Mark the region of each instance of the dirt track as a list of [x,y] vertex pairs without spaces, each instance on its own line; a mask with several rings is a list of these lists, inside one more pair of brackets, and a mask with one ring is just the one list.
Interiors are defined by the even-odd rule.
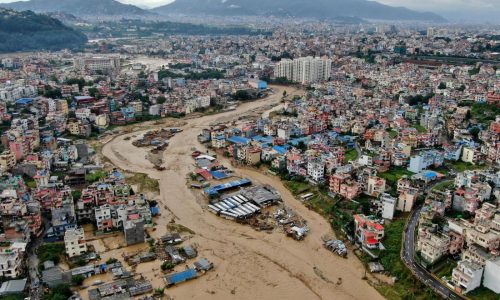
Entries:
[[[146,149],[137,148],[124,138],[141,134],[137,132],[119,136],[103,146],[103,154],[115,165],[125,170],[146,173],[160,181],[161,192],[159,201],[163,211],[153,236],[158,237],[166,232],[166,226],[173,217],[179,223],[193,230],[197,234],[187,243],[197,243],[200,247],[202,257],[206,257],[215,263],[216,269],[205,276],[166,291],[171,296],[177,299],[365,299],[375,300],[384,298],[363,279],[364,271],[362,264],[351,254],[349,259],[342,259],[327,251],[322,247],[321,236],[333,234],[327,220],[316,213],[307,209],[292,196],[279,180],[256,171],[244,169],[235,172],[256,182],[268,183],[278,189],[286,204],[307,220],[312,233],[303,242],[297,242],[288,238],[281,232],[268,233],[258,232],[247,226],[224,220],[204,210],[204,201],[198,191],[190,190],[186,185],[186,175],[193,170],[193,161],[190,155],[192,148],[202,149],[197,140],[197,136],[203,128],[215,122],[223,122],[229,124],[235,118],[243,116],[260,107],[279,102],[284,88],[275,87],[276,93],[265,99],[241,105],[234,111],[188,120],[181,133],[172,138],[164,156],[164,166],[168,169],[158,173],[145,157]],[[154,263],[147,263],[139,266],[137,270],[153,282],[154,287],[162,287],[162,279],[158,277],[158,266]],[[289,95],[300,94],[302,91],[286,88]],[[342,278],[340,285],[336,283]]]

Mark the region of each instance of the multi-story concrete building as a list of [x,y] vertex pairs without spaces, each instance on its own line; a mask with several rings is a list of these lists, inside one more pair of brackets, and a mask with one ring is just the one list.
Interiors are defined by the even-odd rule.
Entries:
[[444,158],[442,153],[435,151],[428,151],[422,153],[419,155],[410,158],[410,164],[408,170],[415,173],[419,173],[423,170],[431,166],[435,166],[438,167],[442,165],[444,161]]
[[440,233],[435,233],[431,232],[425,228],[419,228],[419,233],[418,237],[417,250],[421,252],[421,256],[426,262],[431,264],[435,262],[444,255],[448,252],[450,241],[450,236]]
[[104,206],[96,207],[95,209],[94,216],[95,214],[95,219],[98,231],[107,231],[112,229],[113,228],[113,224],[111,214],[111,207],[108,205],[102,205]]
[[455,288],[459,290],[463,293],[467,293],[477,288],[481,285],[481,281],[484,269],[482,266],[476,263],[462,260],[458,263],[457,267],[453,269],[452,274],[452,281],[455,286]]
[[127,244],[127,246],[143,243],[145,240],[144,222],[141,218],[137,220],[129,220],[125,222],[124,227],[125,240]]
[[66,253],[70,258],[84,254],[87,250],[87,246],[84,232],[83,228],[75,228],[66,230],[64,237],[64,240]]
[[388,219],[392,220],[394,216],[396,205],[398,199],[394,197],[393,198],[390,194],[384,193],[383,192],[380,199],[382,203],[382,216],[384,219]]
[[114,71],[119,70],[121,65],[119,57],[114,56],[112,57],[92,57],[76,58],[74,61],[74,65],[75,69],[79,70],[98,71]]
[[486,261],[486,263],[484,271],[484,278],[483,285],[487,288],[498,294],[500,294],[500,257],[497,257]]
[[17,248],[10,247],[0,250],[0,277],[11,278],[17,278],[22,274],[23,270],[23,258],[24,254],[22,250]]
[[385,192],[386,183],[385,179],[375,176],[370,176],[368,179],[366,187],[367,188],[365,192],[368,195],[374,197],[378,197]]
[[363,247],[370,249],[374,249],[378,248],[380,242],[384,236],[384,227],[378,223],[366,216],[361,214],[362,215],[354,215],[355,228],[355,232],[356,240],[361,243]]
[[464,147],[463,150],[461,160],[468,163],[475,164],[479,161],[482,156],[481,151],[480,153],[479,149],[468,147]]
[[309,57],[305,57],[292,60],[286,59],[276,64],[274,72],[275,78],[283,78],[304,84],[319,82],[328,80],[330,78],[332,61],[330,59],[326,59]]
[[410,189],[403,191],[399,196],[397,206],[397,210],[404,212],[409,212],[411,211],[413,206],[417,199],[418,193],[419,192],[415,189]]
[[308,161],[307,168],[307,172],[309,177],[315,181],[318,182],[322,181],[324,178],[325,167],[325,163],[322,160],[318,159],[311,159]]
[[13,168],[16,164],[16,157],[12,152],[8,151],[4,151],[1,155],[0,153],[0,168],[5,171],[5,170],[9,170]]

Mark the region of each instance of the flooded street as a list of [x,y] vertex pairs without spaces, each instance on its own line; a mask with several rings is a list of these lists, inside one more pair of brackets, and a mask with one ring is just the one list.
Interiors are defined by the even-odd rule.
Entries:
[[[164,154],[165,171],[156,171],[146,157],[147,149],[134,147],[129,137],[141,135],[142,132],[135,132],[116,137],[105,145],[102,152],[114,165],[126,171],[146,173],[160,182],[160,206],[162,210],[162,216],[156,220],[157,228],[151,235],[158,238],[167,232],[167,224],[172,220],[194,231],[195,235],[184,244],[195,244],[199,246],[200,257],[205,257],[214,262],[215,270],[198,279],[168,290],[167,294],[178,299],[384,299],[363,278],[364,268],[353,254],[347,259],[340,258],[323,248],[321,237],[325,235],[333,235],[330,224],[318,214],[308,209],[292,196],[279,179],[252,169],[235,169],[236,175],[249,178],[256,183],[266,183],[272,185],[281,193],[284,203],[306,219],[311,230],[310,234],[304,241],[298,242],[287,237],[283,233],[276,231],[270,234],[256,231],[249,227],[219,218],[205,210],[206,202],[199,190],[192,190],[187,187],[186,178],[194,168],[194,162],[190,155],[193,149],[204,149],[196,139],[202,129],[219,122],[227,123],[267,105],[278,104],[285,89],[290,96],[301,95],[302,91],[291,88],[275,87],[275,94],[261,100],[242,104],[234,111],[187,120],[182,132],[171,139],[170,144]],[[136,270],[152,281],[155,288],[163,285],[162,278],[158,276],[159,266],[157,262],[138,265]],[[111,250],[111,257],[118,255],[118,250]],[[228,161],[221,159],[224,164],[229,165]]]

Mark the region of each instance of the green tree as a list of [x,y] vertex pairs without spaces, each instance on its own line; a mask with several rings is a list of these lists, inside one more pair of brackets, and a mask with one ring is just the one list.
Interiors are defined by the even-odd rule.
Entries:
[[99,90],[96,88],[89,88],[89,90],[88,91],[90,96],[94,98],[99,99],[100,97]]
[[81,286],[83,283],[85,279],[86,278],[82,275],[76,275],[72,277],[72,283],[78,286]]
[[251,97],[248,91],[244,90],[238,90],[235,94],[234,98],[237,100],[247,100],[251,99]]
[[44,295],[42,299],[45,300],[66,300],[73,295],[69,285],[65,284],[61,284],[51,289],[51,290],[48,294]]
[[157,103],[160,104],[164,104],[166,102],[166,98],[163,96],[159,96],[157,99]]
[[477,127],[472,127],[474,128],[470,129],[469,133],[472,135],[474,140],[477,141],[479,140],[479,134],[481,130]]

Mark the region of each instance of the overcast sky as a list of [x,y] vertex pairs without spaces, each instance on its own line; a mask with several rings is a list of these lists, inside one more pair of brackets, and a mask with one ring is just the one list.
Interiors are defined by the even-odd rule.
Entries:
[[[451,20],[489,21],[497,21],[494,23],[498,23],[500,18],[500,0],[376,0],[379,2],[394,6],[401,6],[421,11],[430,11],[438,13]],[[121,2],[133,4],[143,7],[155,7],[175,1],[173,0],[117,0]],[[0,2],[13,2],[18,0],[0,0]]]

